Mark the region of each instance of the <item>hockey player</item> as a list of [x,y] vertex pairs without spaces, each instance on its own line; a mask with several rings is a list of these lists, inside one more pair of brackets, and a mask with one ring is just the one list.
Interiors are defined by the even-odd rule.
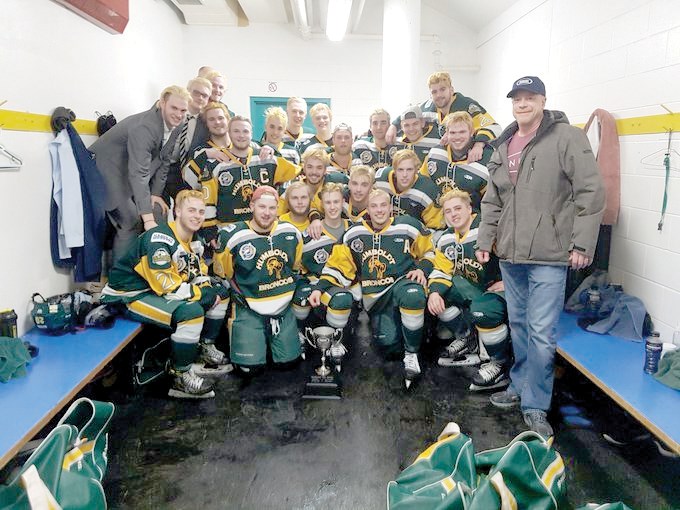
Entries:
[[287,187],[284,200],[287,206],[288,211],[280,216],[279,221],[286,222],[293,224],[303,234],[310,225],[309,217],[310,205],[310,188],[305,182],[299,181],[295,181]]
[[300,153],[303,157],[305,152],[311,148],[316,148],[321,147],[325,149],[329,148],[332,144],[331,121],[332,123],[332,112],[329,106],[323,103],[317,103],[310,108],[309,113],[315,129],[315,134],[300,145]]
[[294,149],[300,153],[300,148],[304,142],[313,136],[313,134],[304,132],[303,124],[307,114],[307,103],[303,98],[297,97],[290,97],[287,102],[286,110],[288,121],[285,132],[283,136],[283,142],[288,147]]
[[[229,120],[228,133],[232,143],[231,147],[223,150],[229,162],[212,165],[208,162],[201,170],[197,164],[195,170],[200,169],[200,183],[207,201],[212,207],[208,207],[206,217],[206,226],[216,225],[221,226],[239,221],[249,220],[252,216],[252,211],[249,204],[250,198],[259,185],[276,185],[290,180],[297,176],[298,168],[282,157],[264,156],[265,148],[270,155],[271,148],[266,147],[261,149],[251,147],[252,133],[252,125],[250,120],[241,116],[235,116]],[[194,161],[199,158],[196,154]]]
[[[472,163],[482,158],[484,145],[498,136],[501,131],[500,127],[485,109],[473,99],[454,91],[449,73],[445,72],[435,72],[428,77],[428,86],[432,98],[420,104],[425,121],[436,126],[435,132],[440,134],[442,146],[447,144],[445,133],[440,124],[448,114],[458,111],[466,111],[474,118],[474,138],[475,144],[471,147],[467,160]],[[394,120],[388,131],[386,138],[391,144],[395,140],[400,123],[403,131],[403,116]]]
[[420,162],[415,152],[407,149],[403,149],[396,152],[393,159],[393,166],[383,168],[376,173],[375,188],[384,190],[391,196],[392,204],[392,211],[395,216],[408,215],[417,219],[433,230],[442,230],[445,226],[441,209],[438,204],[438,189],[430,179],[418,173]]
[[382,190],[374,190],[369,194],[368,209],[369,218],[350,227],[344,235],[341,243],[334,246],[330,257],[323,269],[321,277],[309,299],[313,307],[319,306],[322,295],[332,287],[348,289],[357,277],[361,285],[363,306],[371,318],[374,340],[388,355],[404,352],[403,359],[407,389],[421,372],[417,354],[421,345],[424,321],[426,275],[432,268],[433,252],[431,236],[419,221],[408,216],[392,217],[390,194]]
[[152,229],[139,236],[133,246],[112,268],[108,282],[102,292],[102,301],[106,303],[124,303],[131,318],[173,330],[171,335],[172,353],[170,372],[174,380],[167,395],[180,398],[207,398],[215,396],[211,386],[203,377],[226,374],[232,368],[224,354],[215,347],[214,343],[223,324],[228,304],[227,289],[221,285],[213,283],[207,275],[207,267],[202,259],[202,244],[194,236],[203,223],[205,208],[202,192],[193,190],[181,190],[175,198],[175,221]]
[[230,358],[245,374],[266,365],[268,345],[274,363],[289,363],[299,358],[301,353],[295,318],[290,305],[295,288],[295,276],[299,268],[303,248],[302,237],[297,228],[288,223],[277,221],[276,214],[279,196],[275,189],[269,186],[260,186],[254,192],[251,200],[252,220],[240,222],[223,227],[220,231],[212,267],[216,275],[230,280],[232,289],[233,311],[228,323],[230,332]]
[[330,159],[330,163],[327,169],[327,173],[340,172],[349,176],[349,170],[351,166],[361,164],[361,162],[352,150],[353,136],[351,127],[348,124],[340,123],[333,129],[332,140],[333,145],[329,153]]
[[284,132],[285,128],[288,123],[288,118],[286,113],[281,107],[270,107],[265,112],[265,131],[263,139],[261,141],[261,145],[267,145],[273,148],[275,156],[281,156],[296,166],[300,167],[300,155],[295,149],[285,145],[283,141]]
[[465,366],[483,363],[474,377],[470,389],[479,390],[503,387],[509,384],[508,372],[510,357],[510,344],[507,324],[507,311],[497,258],[484,266],[475,259],[475,247],[480,219],[472,210],[470,195],[462,190],[455,189],[448,192],[441,200],[448,229],[437,241],[434,269],[429,277],[428,310],[440,320],[442,324],[457,335],[438,360],[440,366]]
[[[343,234],[349,227],[351,223],[341,217],[344,187],[337,183],[326,183],[320,193],[325,213],[322,223],[322,234],[318,240],[314,240],[307,232],[303,232],[302,274],[296,285],[296,290],[293,299],[293,310],[296,316],[302,345],[306,342],[302,333],[311,309],[309,298],[312,291],[312,286],[317,283],[323,268],[331,253],[334,245],[341,239]],[[335,287],[328,290],[321,298],[325,311],[325,320],[329,326],[341,329],[346,324],[352,308],[353,298],[351,291]],[[345,346],[339,342],[330,347],[331,355],[338,368],[346,351]]]
[[375,177],[373,169],[365,165],[359,165],[351,168],[350,173],[348,188],[345,192],[345,199],[343,205],[343,211],[345,216],[353,222],[359,222],[366,214],[369,194],[372,189],[375,182]]
[[456,112],[448,115],[442,122],[448,136],[448,144],[444,147],[435,147],[431,149],[419,172],[431,178],[438,188],[441,196],[445,194],[450,190],[456,188],[466,191],[471,195],[474,212],[479,212],[481,199],[486,189],[489,175],[486,165],[493,152],[493,147],[485,143],[481,159],[475,162],[468,162],[468,154],[474,143],[473,136],[473,118],[466,112]]
[[440,141],[440,137],[436,128],[433,124],[427,124],[422,114],[420,107],[416,106],[411,106],[401,116],[402,119],[401,123],[403,131],[403,135],[397,139],[396,145],[398,149],[408,149],[414,151],[417,155],[421,164],[431,149],[439,145]]
[[369,136],[359,138],[353,145],[353,150],[357,156],[361,160],[361,164],[367,165],[376,170],[392,164],[392,157],[398,148],[394,145],[388,144],[385,138],[390,122],[390,116],[388,112],[382,108],[378,108],[371,113],[369,120],[370,131]]

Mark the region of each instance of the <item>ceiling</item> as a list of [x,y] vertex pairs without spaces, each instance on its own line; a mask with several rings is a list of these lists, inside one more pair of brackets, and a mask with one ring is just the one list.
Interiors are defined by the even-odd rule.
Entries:
[[[297,0],[166,0],[180,11],[187,24],[245,26],[262,23],[293,24],[297,26],[303,37],[324,33],[325,29],[328,0],[301,0],[306,5],[307,21],[299,20],[294,5]],[[477,0],[421,0],[422,4],[468,27],[477,32],[495,16],[489,14],[491,4],[496,16],[517,2],[517,0],[495,0],[491,3]],[[382,20],[383,0],[353,0],[348,33],[356,36],[367,35],[380,35],[382,31]],[[421,29],[424,35],[429,33],[425,25]]]

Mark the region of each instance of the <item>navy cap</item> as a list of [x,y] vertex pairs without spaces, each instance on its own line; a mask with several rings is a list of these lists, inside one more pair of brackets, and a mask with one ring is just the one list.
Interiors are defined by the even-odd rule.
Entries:
[[545,86],[541,79],[536,76],[524,76],[515,81],[513,84],[512,90],[508,93],[506,97],[510,98],[514,96],[516,92],[522,90],[527,91],[545,96],[546,94]]

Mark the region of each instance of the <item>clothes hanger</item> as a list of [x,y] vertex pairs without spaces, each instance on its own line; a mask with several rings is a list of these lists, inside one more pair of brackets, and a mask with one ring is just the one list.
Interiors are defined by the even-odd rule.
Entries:
[[670,169],[680,171],[680,163],[676,163],[675,161],[680,160],[680,152],[679,152],[671,147],[671,140],[673,132],[673,129],[668,129],[668,144],[666,148],[659,149],[640,159],[640,163],[650,168],[666,168],[666,158],[669,158],[670,165]]
[[[8,150],[2,145],[0,143],[0,170],[5,169],[18,169],[22,167],[23,163],[22,159]],[[0,125],[0,135],[3,128]]]

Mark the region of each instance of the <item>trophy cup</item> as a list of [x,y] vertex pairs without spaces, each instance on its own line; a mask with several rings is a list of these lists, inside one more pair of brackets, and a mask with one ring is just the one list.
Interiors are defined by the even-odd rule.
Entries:
[[333,370],[326,365],[326,360],[327,354],[331,346],[341,340],[343,331],[327,326],[313,328],[306,327],[304,334],[309,344],[321,352],[321,366],[315,369],[315,373],[305,385],[304,399],[340,399],[340,387]]

